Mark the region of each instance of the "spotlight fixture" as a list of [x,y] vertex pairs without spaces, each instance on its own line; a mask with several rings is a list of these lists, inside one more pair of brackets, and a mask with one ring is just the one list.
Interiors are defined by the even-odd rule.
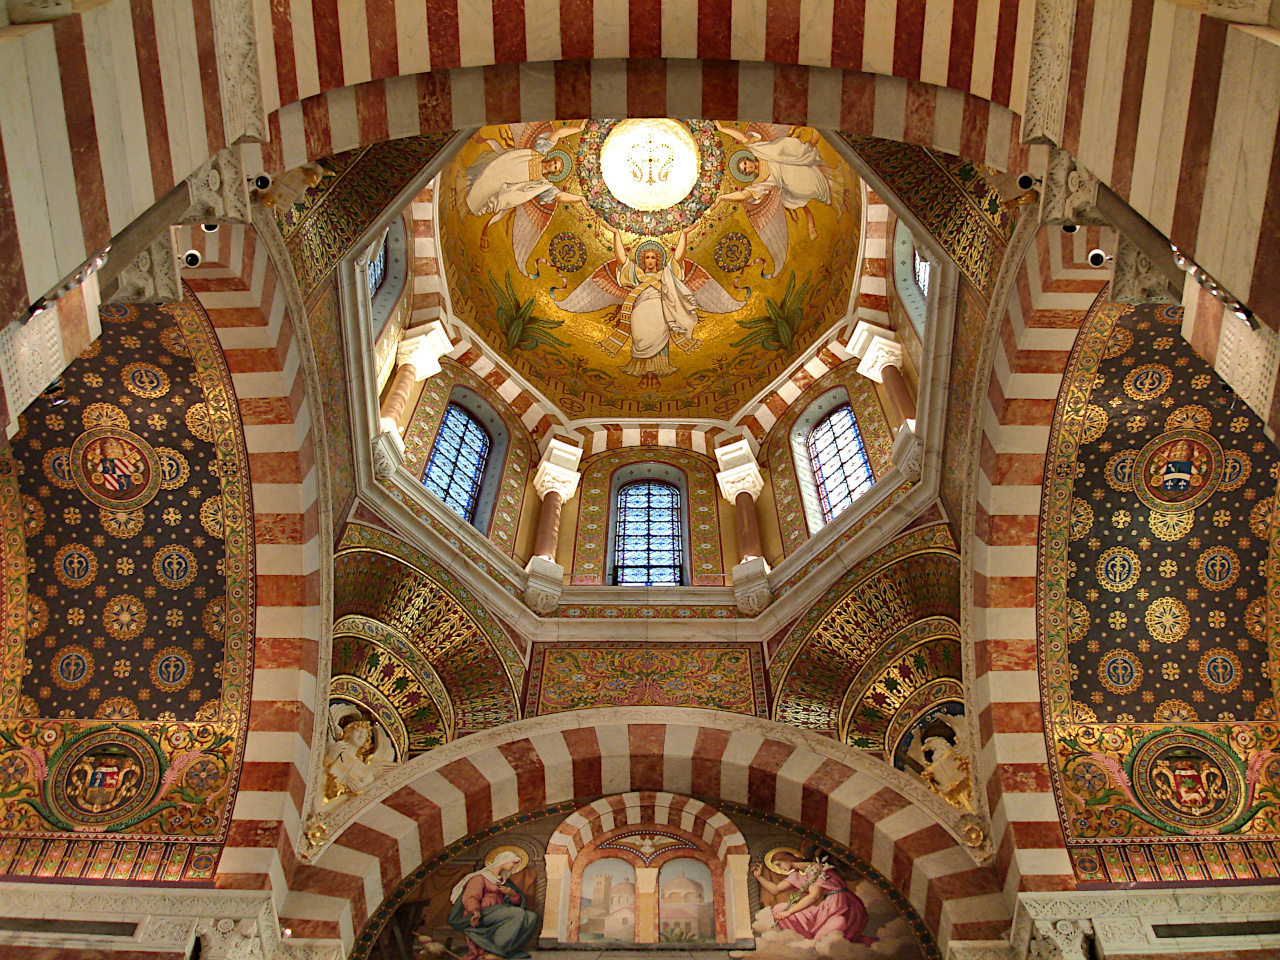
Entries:
[[1068,222],[1062,224],[1061,228],[1064,233],[1073,234],[1079,230],[1079,225],[1077,224]]
[[185,265],[190,268],[198,267],[202,262],[202,256],[200,252],[194,249],[190,249],[183,254],[182,260]]
[[273,179],[267,173],[261,173],[249,179],[249,183],[255,188],[264,191],[270,187]]
[[1091,267],[1101,268],[1109,261],[1114,259],[1100,248],[1095,248],[1089,252],[1087,260]]
[[1016,182],[1018,187],[1023,190],[1030,190],[1038,184],[1042,182],[1041,180],[1028,173],[1024,173],[1017,178]]
[[1251,310],[1237,298],[1231,294],[1214,278],[1201,267],[1189,258],[1175,245],[1170,245],[1176,265],[1185,272],[1207,292],[1220,302],[1225,309],[1247,324],[1251,330],[1258,330],[1261,326]]
[[200,225],[203,232],[212,234],[218,231],[220,227],[220,225],[216,223],[205,223]]

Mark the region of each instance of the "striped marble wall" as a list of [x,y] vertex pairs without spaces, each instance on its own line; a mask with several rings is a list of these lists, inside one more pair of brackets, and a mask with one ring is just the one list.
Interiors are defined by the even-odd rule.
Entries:
[[314,718],[322,693],[317,691],[318,662],[328,611],[322,609],[324,560],[321,486],[303,358],[307,346],[297,337],[298,322],[288,310],[283,282],[254,229],[224,226],[214,235],[182,230],[180,240],[204,253],[203,266],[182,273],[207,312],[222,345],[240,409],[250,462],[257,543],[257,629],[249,732],[239,793],[218,874],[218,886],[246,889],[272,889],[282,898],[294,869],[306,785],[310,771]]
[[1076,333],[1105,281],[1085,261],[1088,250],[1102,241],[1098,227],[1067,235],[1055,226],[1040,229],[1019,271],[1002,321],[987,393],[978,469],[974,529],[968,550],[972,568],[969,635],[976,657],[971,689],[982,749],[978,765],[986,790],[1002,885],[1006,892],[1073,889],[1074,883],[1049,779],[1037,666],[1036,574],[1041,485],[1056,397]]

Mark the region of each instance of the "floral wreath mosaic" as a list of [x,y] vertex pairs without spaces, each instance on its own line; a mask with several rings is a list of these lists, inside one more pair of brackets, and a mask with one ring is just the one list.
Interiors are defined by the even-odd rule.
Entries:
[[[66,372],[65,407],[38,400],[25,414],[11,454],[0,460],[0,547],[4,554],[3,610],[5,657],[0,685],[0,874],[68,879],[181,882],[212,881],[228,829],[246,736],[253,649],[255,594],[249,464],[229,372],[207,317],[193,300],[169,307],[103,306],[104,319],[114,321]],[[115,403],[82,404],[81,396],[95,396],[122,354],[132,359],[117,379],[126,391]],[[217,523],[201,523],[201,507],[211,499],[219,500]],[[25,592],[39,582],[47,601]],[[181,455],[163,444],[185,446]]]
[[1041,521],[1038,599],[1040,677],[1052,783],[1073,869],[1080,883],[1191,882],[1280,878],[1280,734],[1275,705],[1277,618],[1280,613],[1280,533],[1272,494],[1280,460],[1256,416],[1230,401],[1185,402],[1205,397],[1214,375],[1180,338],[1181,307],[1108,305],[1100,298],[1081,329],[1069,362],[1051,433]]
[[713,462],[703,456],[665,447],[634,447],[591,456],[582,464],[581,501],[571,577],[573,585],[599,585],[605,582],[606,546],[612,515],[610,500],[610,485],[613,474],[622,467],[640,463],[660,463],[679,468],[686,475],[690,532],[689,555],[693,586],[723,586],[725,582],[721,544],[718,496]]

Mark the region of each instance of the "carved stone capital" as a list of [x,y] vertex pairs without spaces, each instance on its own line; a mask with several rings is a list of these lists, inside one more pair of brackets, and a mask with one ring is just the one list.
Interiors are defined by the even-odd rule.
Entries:
[[1131,303],[1180,303],[1182,299],[1181,292],[1174,290],[1173,285],[1165,274],[1157,269],[1148,256],[1122,234],[1120,233],[1113,261],[1113,271],[1110,295],[1112,302]]
[[114,281],[114,289],[104,290],[104,302],[141,303],[176,303],[182,300],[178,256],[172,230],[166,230],[118,272]]
[[374,475],[379,480],[388,480],[395,475],[404,461],[405,451],[403,440],[394,423],[388,427],[384,422],[384,431],[372,439],[372,454]]
[[1093,925],[1088,919],[1062,920],[1052,921],[1036,920],[1027,960],[1090,960],[1089,947],[1093,937]]
[[744,491],[749,492],[753,500],[758,497],[763,487],[763,479],[758,464],[748,441],[744,438],[721,446],[715,449],[715,454],[720,470],[716,476],[720,491],[728,502],[734,503],[739,493]]
[[201,939],[201,956],[213,960],[264,960],[264,950],[256,919],[206,918],[197,921],[196,933]]
[[763,489],[763,477],[758,465],[753,462],[732,469],[719,471],[716,475],[717,482],[723,497],[730,503],[734,503],[741,492],[748,492],[754,501]]
[[213,31],[218,64],[224,128],[227,142],[253,141],[265,142],[269,137],[263,100],[259,58],[257,52],[257,34],[252,0],[212,0]]
[[1264,25],[1270,24],[1274,27],[1280,15],[1273,0],[1209,0],[1205,11],[1208,16],[1225,21],[1243,24]]
[[1076,0],[1037,0],[1035,10],[1023,133],[1024,143],[1061,143],[1066,110],[1066,100],[1076,12]]
[[902,368],[903,349],[901,344],[892,339],[881,336],[874,336],[866,344],[860,361],[857,368],[858,373],[878,383],[884,382],[883,369],[890,366]]
[[176,223],[226,223],[249,224],[251,219],[247,183],[240,160],[238,147],[229,147],[218,152],[186,179],[190,206],[176,219]]
[[526,567],[528,577],[523,596],[525,603],[533,612],[543,615],[552,613],[558,608],[563,586],[564,567],[541,556],[533,556]]
[[14,24],[25,23],[46,22],[71,15],[74,11],[72,0],[7,0],[7,10],[9,22]]
[[1106,225],[1107,221],[1097,210],[1099,180],[1079,165],[1071,153],[1051,146],[1047,169],[1042,186],[1041,221],[1048,224]]
[[895,439],[891,454],[891,461],[907,481],[914,483],[918,482],[922,474],[923,467],[924,447],[923,443],[913,429],[913,420],[902,424]]
[[892,341],[895,335],[891,330],[871,324],[864,320],[858,322],[850,338],[847,349],[850,354],[858,359],[864,357],[868,348],[875,339],[880,338]]
[[544,498],[549,492],[554,491],[560,495],[562,501],[567,501],[575,495],[581,478],[578,469],[583,449],[552,437],[535,473],[534,486],[539,498]]
[[408,364],[413,366],[419,381],[441,373],[440,358],[448,354],[453,348],[452,342],[439,321],[432,321],[424,325],[408,330],[397,347],[397,363],[401,365]]
[[763,557],[756,557],[738,564],[732,568],[732,576],[735,599],[738,609],[745,615],[754,617],[764,611],[772,601],[773,597],[768,581],[769,568]]

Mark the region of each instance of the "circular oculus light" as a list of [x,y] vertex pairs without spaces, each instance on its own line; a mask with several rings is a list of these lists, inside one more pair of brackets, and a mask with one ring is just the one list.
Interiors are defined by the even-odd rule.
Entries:
[[699,160],[697,146],[685,126],[674,120],[662,118],[626,119],[616,125],[603,142],[600,152],[601,172],[606,185],[616,199],[638,210],[647,211],[663,210],[680,202],[688,195],[697,181]]

